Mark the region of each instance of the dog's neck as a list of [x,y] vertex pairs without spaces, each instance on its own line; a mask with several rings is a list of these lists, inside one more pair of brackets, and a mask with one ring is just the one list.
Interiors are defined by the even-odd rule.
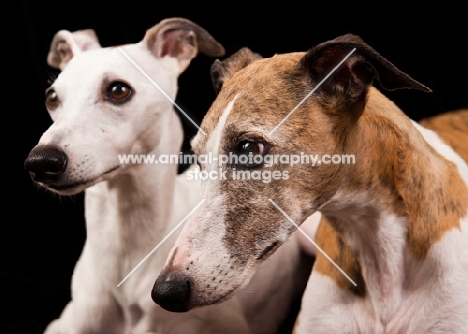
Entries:
[[460,218],[467,214],[468,192],[466,184],[460,175],[456,165],[442,156],[427,144],[420,132],[409,119],[394,104],[382,103],[385,97],[374,88],[369,91],[366,109],[354,126],[345,132],[346,140],[345,149],[356,156],[356,165],[343,166],[336,193],[320,210],[348,246],[350,246],[359,265],[367,294],[375,308],[384,313],[379,315],[383,321],[388,320],[399,305],[405,280],[405,265],[413,260],[419,260],[427,257],[431,246],[441,238],[444,232],[459,226]]
[[[120,263],[128,265],[122,271],[129,271],[136,263],[125,263],[124,259],[141,259],[166,236],[173,227],[171,216],[173,211],[175,180],[177,173],[178,164],[139,164],[130,166],[110,180],[102,182],[86,190],[85,195],[87,235],[87,242],[94,251],[106,254],[106,261],[113,263],[108,254],[115,256],[115,263]],[[182,143],[183,131],[179,117],[172,110],[161,117],[161,132],[159,142],[146,154],[158,157],[161,154],[178,154]],[[159,265],[163,265],[168,250],[161,249]],[[103,241],[102,235],[106,236],[109,240]],[[169,243],[161,247],[170,247]],[[158,256],[154,254],[153,259]]]

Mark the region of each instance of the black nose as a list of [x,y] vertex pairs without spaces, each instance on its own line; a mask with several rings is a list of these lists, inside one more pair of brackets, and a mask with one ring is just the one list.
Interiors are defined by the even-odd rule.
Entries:
[[33,180],[47,184],[57,180],[61,174],[65,171],[68,159],[66,154],[59,147],[52,145],[39,145],[32,149],[25,161],[24,164],[25,169],[29,172]]
[[161,274],[156,281],[152,290],[151,295],[153,301],[165,309],[172,312],[186,312],[190,309],[189,305],[190,299],[190,281],[188,278],[177,275],[167,275]]

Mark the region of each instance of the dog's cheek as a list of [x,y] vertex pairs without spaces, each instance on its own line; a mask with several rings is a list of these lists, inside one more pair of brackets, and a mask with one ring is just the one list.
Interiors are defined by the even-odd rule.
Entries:
[[231,255],[236,258],[240,266],[254,265],[258,259],[264,255],[266,248],[274,246],[283,242],[280,223],[281,219],[280,212],[273,207],[269,199],[273,196],[273,193],[269,194],[264,192],[269,188],[258,183],[249,181],[244,183],[241,187],[234,189],[231,188],[231,194],[227,196],[227,201],[231,204],[226,208],[225,223],[226,229],[223,239],[223,244]]

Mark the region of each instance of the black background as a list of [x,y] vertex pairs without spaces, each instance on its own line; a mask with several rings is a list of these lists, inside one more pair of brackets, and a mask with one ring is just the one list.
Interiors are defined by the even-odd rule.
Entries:
[[[321,2],[320,7],[313,1],[304,5],[294,5],[290,2],[254,7],[252,3],[228,2],[212,6],[192,4],[188,6],[177,1],[162,4],[156,1],[126,1],[103,3],[77,1],[17,1],[2,9],[10,21],[3,38],[3,104],[2,123],[6,152],[2,160],[4,178],[2,207],[0,285],[1,294],[0,333],[40,333],[51,319],[57,317],[69,298],[72,269],[81,251],[86,235],[83,219],[83,194],[68,198],[55,196],[34,186],[23,166],[24,159],[51,122],[44,106],[44,91],[48,85],[49,74],[55,72],[46,65],[46,57],[52,37],[60,29],[72,30],[94,28],[103,47],[141,41],[146,30],[164,18],[179,16],[190,19],[210,32],[225,48],[228,56],[245,45],[266,57],[279,53],[307,50],[311,46],[346,33],[356,33],[398,67],[432,89],[432,94],[409,90],[387,93],[410,117],[416,120],[446,111],[468,106],[467,59],[465,50],[467,29],[464,9],[446,1],[440,3],[424,2],[424,6],[387,4],[374,1]],[[177,103],[199,124],[215,96],[209,76],[209,68],[214,59],[201,55],[194,60],[186,72],[180,76]],[[185,148],[197,129],[184,119],[186,134]]]

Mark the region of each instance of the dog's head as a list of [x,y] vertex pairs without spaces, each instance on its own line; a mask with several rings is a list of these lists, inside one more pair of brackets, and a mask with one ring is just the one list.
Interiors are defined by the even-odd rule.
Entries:
[[46,107],[54,123],[42,136],[25,161],[25,167],[37,183],[57,193],[66,195],[75,194],[100,181],[108,179],[128,167],[118,160],[118,154],[148,154],[158,147],[158,152],[165,154],[178,152],[183,140],[182,128],[172,106],[177,90],[178,75],[183,72],[198,52],[215,57],[222,56],[225,50],[207,31],[189,20],[181,18],[170,18],[162,21],[147,31],[143,39],[139,43],[113,47],[102,48],[93,30],[84,30],[73,32],[61,30],[53,38],[47,60],[49,65],[61,71],[54,83],[46,90]]
[[[213,82],[218,95],[202,122],[202,128],[206,134],[199,132],[192,141],[192,148],[199,156],[211,154],[226,157],[220,167],[219,160],[200,164],[203,172],[217,171],[219,178],[202,180],[202,197],[206,200],[189,218],[153,288],[152,294],[153,300],[169,310],[184,311],[200,305],[216,303],[231,297],[235,291],[248,283],[258,265],[284,243],[299,224],[329,201],[346,181],[347,174],[359,172],[352,163],[330,163],[333,157],[361,153],[357,147],[366,146],[364,142],[350,142],[347,138],[367,106],[369,94],[379,94],[376,88],[371,86],[376,79],[383,88],[391,90],[406,88],[430,90],[398,69],[355,35],[345,35],[318,45],[303,53],[281,54],[265,59],[245,48],[223,61],[215,61],[212,67]],[[313,167],[311,158],[306,161],[303,154],[323,156],[323,163],[317,162]],[[241,162],[240,156],[259,157]]]

